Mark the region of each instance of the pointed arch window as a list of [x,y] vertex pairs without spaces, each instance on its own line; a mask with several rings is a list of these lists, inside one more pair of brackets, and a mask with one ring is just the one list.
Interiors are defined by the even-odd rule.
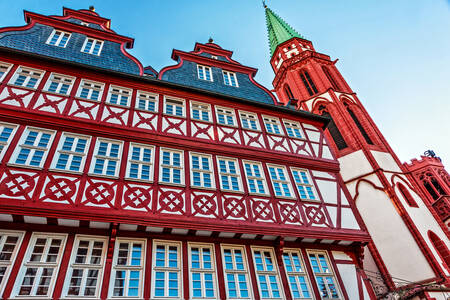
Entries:
[[325,110],[325,106],[321,105],[319,108],[319,113],[323,116],[329,117],[331,119],[329,123],[328,124],[327,128],[338,150],[342,150],[348,147],[348,146],[343,137],[341,133],[330,114]]
[[449,272],[450,270],[450,252],[449,250],[443,241],[432,231],[428,231],[428,234],[429,238],[433,245],[435,249],[438,253],[444,265],[447,269]]
[[306,70],[302,70],[300,73],[300,77],[307,90],[309,95],[312,96],[317,93],[318,93],[318,91],[308,72]]
[[437,200],[442,195],[446,195],[446,193],[432,173],[428,172],[426,172],[421,174],[419,178],[422,182],[423,185],[431,197],[435,200]]
[[368,145],[373,145],[373,143],[369,135],[360,122],[353,110],[351,109],[350,108],[348,104],[344,104],[346,107],[349,114],[353,120],[355,124],[358,128],[360,132],[364,138]]
[[400,183],[397,184],[399,190],[403,197],[410,207],[418,207],[417,203],[416,202],[412,196],[404,185]]
[[322,66],[322,69],[326,76],[329,81],[334,89],[337,90],[341,90],[341,89],[338,83],[334,78],[331,73],[328,67],[324,66]]
[[284,89],[285,93],[289,100],[294,99],[293,93],[292,92],[288,84],[285,84]]

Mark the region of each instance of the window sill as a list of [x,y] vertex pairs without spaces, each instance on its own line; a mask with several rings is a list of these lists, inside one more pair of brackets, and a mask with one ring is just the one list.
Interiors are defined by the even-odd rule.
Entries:
[[24,168],[28,169],[41,170],[43,169],[43,167],[37,166],[32,166],[24,165],[13,163],[7,163],[8,166]]
[[30,91],[37,91],[37,89],[35,88],[31,88],[17,85],[13,84],[7,84],[8,86],[16,88],[24,89]]
[[233,128],[237,129],[239,127],[235,125],[223,124],[217,122],[217,124],[216,122],[217,126],[227,127],[229,128]]
[[160,181],[158,182],[160,185],[164,185],[178,187],[185,187],[185,184],[183,183],[179,183],[181,184],[176,183],[164,182]]
[[124,109],[130,109],[130,106],[128,105],[124,105],[116,104],[108,102],[106,102],[106,105],[114,107],[116,107]]
[[56,96],[65,97],[69,98],[70,96],[70,92],[69,94],[65,94],[54,92],[42,90],[42,93],[48,94]]
[[115,175],[114,176],[110,175],[98,174],[92,173],[88,173],[88,176],[93,177],[107,178],[110,179],[117,179],[120,177]]
[[212,121],[208,121],[195,119],[191,117],[191,121],[194,122],[198,122],[208,124],[213,124],[213,123]]
[[215,193],[216,189],[213,185],[213,187],[203,187],[191,185],[191,189],[195,189],[209,191],[214,191]]
[[[102,101],[100,100],[96,100],[84,98],[77,96],[76,95],[75,99],[78,100],[86,101],[94,103],[99,103]],[[101,99],[101,95],[99,98]]]
[[254,129],[242,127],[242,130],[247,131],[249,131],[261,133],[261,130],[259,129]]
[[136,182],[149,183],[153,183],[153,180],[148,180],[136,178],[126,177],[124,179],[127,181]]
[[82,171],[77,171],[65,170],[53,168],[49,168],[49,171],[61,173],[67,173],[76,175],[80,175],[84,172]]
[[180,116],[169,114],[164,112],[163,115],[169,117],[171,117],[179,119],[185,119],[187,118],[183,115],[184,116]]
[[136,107],[135,106],[134,110],[137,111],[148,113],[154,114],[158,114],[158,112],[157,107],[155,111],[152,111],[143,109]]

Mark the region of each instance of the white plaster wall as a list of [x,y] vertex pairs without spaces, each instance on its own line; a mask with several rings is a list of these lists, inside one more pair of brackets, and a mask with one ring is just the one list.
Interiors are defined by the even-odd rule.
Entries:
[[400,168],[390,153],[377,151],[371,151],[371,153],[381,168],[387,171],[400,172],[402,172]]
[[344,264],[338,264],[337,267],[342,280],[346,291],[350,300],[359,300],[359,292],[357,280],[356,270],[354,265]]
[[450,295],[450,293],[446,292],[448,293],[442,292],[428,292],[428,293],[430,297],[431,298],[435,298],[437,300],[448,300]]
[[341,169],[340,173],[344,181],[354,178],[358,176],[364,175],[373,171],[373,168],[367,160],[362,150],[359,150],[352,153],[342,157],[338,159]]
[[434,274],[409,231],[387,195],[382,191],[377,190],[367,183],[361,182],[359,188],[360,193],[356,203],[359,211],[378,250],[384,262],[392,276],[411,281],[420,281],[434,277]]

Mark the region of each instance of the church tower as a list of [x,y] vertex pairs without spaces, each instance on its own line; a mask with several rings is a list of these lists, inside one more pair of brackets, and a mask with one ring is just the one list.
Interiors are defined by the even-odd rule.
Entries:
[[[328,55],[317,52],[312,43],[292,28],[269,8],[265,5],[265,10],[271,56],[270,62],[275,74],[273,85],[279,100],[283,104],[331,118],[326,134],[329,143],[340,163],[342,177],[353,198],[372,239],[365,253],[364,264],[365,269],[381,275],[385,292],[391,292],[420,283],[449,283],[450,262],[447,254],[449,235],[448,230],[432,209],[429,203],[421,198],[422,193],[409,181],[405,169],[367,112],[356,94],[346,82],[336,67],[337,60],[332,60]],[[431,297],[432,292],[423,292],[424,297]],[[440,300],[442,295],[432,294]]]

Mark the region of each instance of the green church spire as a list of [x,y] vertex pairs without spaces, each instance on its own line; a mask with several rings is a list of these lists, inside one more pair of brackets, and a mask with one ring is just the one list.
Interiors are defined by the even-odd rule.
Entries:
[[280,44],[294,37],[304,38],[289,25],[264,4],[268,34],[270,50],[272,56],[275,51],[276,47]]

